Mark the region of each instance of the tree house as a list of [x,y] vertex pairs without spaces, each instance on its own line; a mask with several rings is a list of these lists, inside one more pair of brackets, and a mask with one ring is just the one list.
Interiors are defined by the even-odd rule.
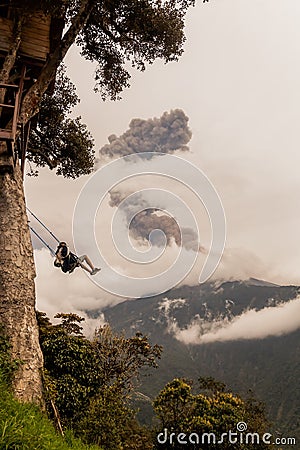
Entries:
[[[51,18],[41,13],[38,12],[29,17],[22,31],[20,47],[18,53],[21,58],[29,64],[41,65],[45,62],[50,51],[50,36]],[[1,16],[1,6],[0,8],[0,55],[3,56],[8,52],[13,38],[13,19]]]
[[[55,20],[39,11],[37,11],[29,15],[25,23],[22,28],[20,44],[17,53],[15,64],[10,74],[9,82],[5,83],[0,83],[0,144],[5,141],[6,145],[8,159],[13,159],[14,163],[19,155],[24,169],[24,164],[26,149],[30,127],[29,125],[21,130],[19,129],[18,120],[21,104],[23,96],[38,77],[49,54],[53,49],[61,37],[63,29],[63,21]],[[0,0],[0,67],[2,67],[6,57],[11,50],[14,39],[14,9],[11,5],[11,0]],[[14,155],[14,150],[17,136],[21,135],[19,142],[18,155]]]

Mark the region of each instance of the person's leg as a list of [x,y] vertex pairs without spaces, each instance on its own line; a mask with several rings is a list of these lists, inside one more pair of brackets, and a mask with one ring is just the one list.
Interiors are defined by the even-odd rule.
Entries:
[[93,271],[94,267],[90,259],[87,255],[83,255],[78,258],[78,259],[80,263],[86,262],[91,269],[92,269]]
[[82,268],[90,274],[92,274],[93,270],[89,269],[86,265],[81,262],[79,262],[80,267]]
[[87,255],[84,255],[84,260],[89,266],[93,271],[94,269],[95,268],[90,259]]
[[[95,268],[90,259],[87,255],[83,255],[78,258],[80,264],[82,268],[87,271],[92,275],[94,275],[102,269]],[[86,262],[91,269],[91,270],[86,266],[82,263],[85,262]]]

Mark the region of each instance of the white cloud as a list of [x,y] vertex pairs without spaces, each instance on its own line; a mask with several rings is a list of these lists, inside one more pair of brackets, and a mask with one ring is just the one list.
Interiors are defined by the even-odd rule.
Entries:
[[95,328],[101,326],[104,322],[103,316],[100,312],[97,318],[89,318],[86,311],[93,310],[100,310],[109,304],[115,304],[121,300],[103,291],[91,281],[84,271],[78,268],[71,274],[65,274],[59,268],[55,268],[53,264],[53,259],[47,250],[43,249],[34,251],[37,272],[36,287],[37,310],[47,313],[51,321],[56,313],[61,312],[69,313],[70,312],[75,313],[86,319],[83,325],[85,334],[92,335]]
[[172,331],[175,336],[178,340],[187,344],[202,344],[220,341],[244,340],[249,339],[262,339],[271,336],[281,336],[295,331],[300,328],[300,296],[298,298],[274,307],[267,307],[259,311],[253,310],[249,310],[241,315],[236,317],[231,321],[227,320],[223,321],[205,322],[199,317],[192,321],[190,325],[184,329],[180,329],[177,324],[173,324]]

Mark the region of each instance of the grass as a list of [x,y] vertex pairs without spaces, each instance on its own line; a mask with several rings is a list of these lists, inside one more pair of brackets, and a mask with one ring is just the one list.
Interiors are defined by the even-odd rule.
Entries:
[[67,450],[71,449],[78,450],[102,450],[97,446],[87,446],[73,436],[72,433],[67,431],[64,438],[57,433],[51,421],[40,411],[38,407],[32,404],[27,404],[21,403],[14,399],[12,394],[5,383],[0,381],[0,450]]

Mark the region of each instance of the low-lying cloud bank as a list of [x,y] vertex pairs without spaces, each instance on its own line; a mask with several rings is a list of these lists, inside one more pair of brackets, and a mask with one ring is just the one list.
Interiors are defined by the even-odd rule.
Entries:
[[174,323],[169,331],[175,335],[176,339],[186,344],[202,344],[214,342],[221,342],[237,340],[262,339],[271,336],[281,336],[295,331],[300,328],[300,297],[286,303],[278,305],[275,307],[267,307],[259,311],[253,310],[249,310],[230,321],[215,321],[211,323],[206,323],[200,318],[196,318],[187,328],[181,329]]

